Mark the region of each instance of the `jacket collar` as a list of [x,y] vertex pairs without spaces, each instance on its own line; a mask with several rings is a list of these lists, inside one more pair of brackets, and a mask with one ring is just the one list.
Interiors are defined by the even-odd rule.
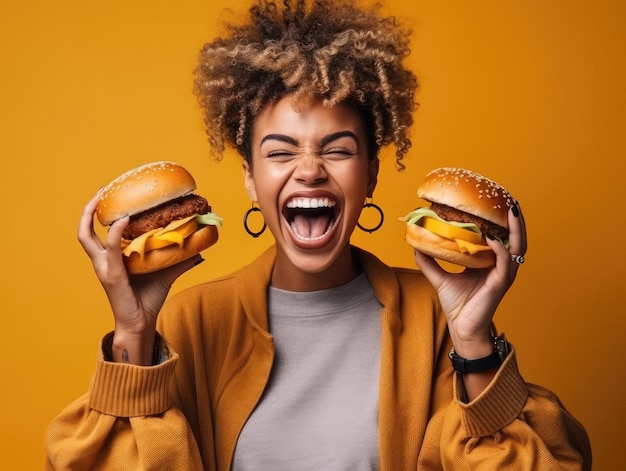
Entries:
[[[239,299],[251,325],[268,336],[267,301],[267,293],[273,267],[276,257],[276,246],[273,245],[261,254],[257,259],[242,268],[238,277],[239,282],[238,287]],[[368,278],[380,303],[384,306],[384,310],[398,321],[399,303],[399,285],[394,270],[385,264],[374,255],[357,247],[352,246],[352,254]]]

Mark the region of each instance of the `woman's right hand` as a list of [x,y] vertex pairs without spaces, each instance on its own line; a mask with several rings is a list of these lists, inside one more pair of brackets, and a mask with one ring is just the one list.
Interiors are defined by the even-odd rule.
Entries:
[[180,275],[194,266],[203,259],[199,255],[168,268],[144,275],[128,275],[124,264],[121,245],[122,234],[129,221],[128,216],[113,223],[110,227],[104,244],[94,230],[94,215],[99,198],[97,194],[85,207],[81,216],[77,233],[79,242],[91,260],[96,274],[103,287],[112,309],[115,320],[115,329],[112,352],[114,361],[121,361],[141,365],[152,365],[157,316],[173,283]]

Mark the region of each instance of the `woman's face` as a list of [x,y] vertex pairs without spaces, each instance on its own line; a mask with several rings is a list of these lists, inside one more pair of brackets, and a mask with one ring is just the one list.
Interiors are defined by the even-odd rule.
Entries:
[[355,276],[356,270],[350,254],[349,241],[366,197],[371,196],[376,184],[378,169],[378,158],[368,160],[365,130],[361,117],[347,105],[324,107],[320,100],[314,100],[298,112],[293,109],[289,95],[265,107],[258,116],[253,126],[251,147],[252,165],[244,161],[244,177],[249,197],[258,203],[267,224],[276,239],[278,254],[272,278],[273,286],[296,291],[322,289],[347,282]]

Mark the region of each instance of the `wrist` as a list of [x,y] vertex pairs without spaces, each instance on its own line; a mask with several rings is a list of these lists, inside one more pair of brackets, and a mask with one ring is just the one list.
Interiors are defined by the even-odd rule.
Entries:
[[448,322],[448,328],[453,347],[457,354],[465,358],[470,359],[481,358],[490,354],[493,350],[493,337],[498,333],[492,321],[486,324],[483,322],[474,326],[474,322],[467,321],[462,323],[456,322]]
[[[508,354],[509,349],[508,344],[503,334],[491,337],[489,350],[479,356],[466,356],[461,354],[453,348],[449,353],[449,357],[456,372],[462,374],[477,373],[481,373],[499,368],[502,363]],[[482,350],[473,350],[473,352],[483,351]]]
[[451,334],[451,339],[454,351],[460,356],[467,359],[475,359],[484,357],[492,353],[494,348],[493,337],[494,334],[490,332],[486,332],[469,338]]
[[111,350],[112,361],[133,364],[143,366],[148,366],[152,365],[154,353],[155,334],[155,330],[147,333],[145,332],[137,334],[116,330],[113,335]]

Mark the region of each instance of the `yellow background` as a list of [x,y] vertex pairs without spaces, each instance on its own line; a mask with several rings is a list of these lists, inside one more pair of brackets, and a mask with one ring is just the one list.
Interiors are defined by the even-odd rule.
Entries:
[[[386,211],[385,227],[372,235],[358,233],[353,240],[394,265],[413,266],[410,248],[403,241],[403,225],[396,219],[418,204],[414,189],[426,170],[443,165],[467,166],[503,183],[523,205],[530,240],[526,263],[495,319],[518,348],[521,369],[527,380],[549,386],[589,429],[598,470],[619,469],[625,460],[623,444],[626,419],[624,373],[624,203],[626,199],[625,83],[626,3],[621,0],[437,1],[389,1],[389,12],[411,19],[416,34],[411,63],[421,80],[420,107],[413,132],[414,144],[405,173],[396,173],[391,155],[385,155],[374,201]],[[249,203],[242,186],[239,158],[230,155],[220,163],[211,162],[191,83],[195,53],[214,32],[220,11],[233,2],[152,0],[91,2],[72,0],[5,0],[0,11],[0,105],[0,153],[2,160],[0,255],[1,263],[0,469],[41,469],[44,457],[42,436],[46,425],[60,409],[87,389],[100,336],[113,327],[104,296],[74,235],[83,204],[104,184],[124,170],[151,160],[176,159],[196,175],[199,187],[225,221],[219,244],[204,254],[208,261],[182,277],[173,290],[231,271],[252,258],[271,242],[268,234],[254,241],[243,232],[240,220]]]

